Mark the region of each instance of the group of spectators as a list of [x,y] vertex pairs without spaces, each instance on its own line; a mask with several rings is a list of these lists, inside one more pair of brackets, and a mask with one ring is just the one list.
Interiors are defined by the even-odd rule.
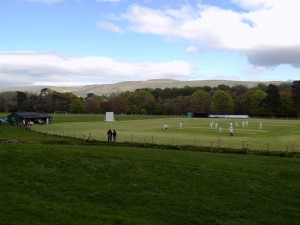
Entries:
[[113,130],[113,132],[110,128],[107,132],[108,140],[108,142],[112,142],[112,140],[115,144],[116,142],[117,133],[116,130]]

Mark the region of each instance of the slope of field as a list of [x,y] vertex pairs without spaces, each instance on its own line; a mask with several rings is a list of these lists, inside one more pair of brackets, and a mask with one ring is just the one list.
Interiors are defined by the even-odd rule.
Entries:
[[[229,224],[299,225],[300,221],[300,196],[299,192],[300,184],[300,163],[299,158],[266,157],[249,155],[223,154],[136,148],[127,148],[115,146],[90,146],[71,144],[58,144],[67,142],[68,138],[55,137],[37,134],[17,127],[2,127],[0,129],[0,189],[1,193],[0,202],[0,224],[20,225],[65,224],[111,224],[150,225]],[[7,140],[22,139],[22,144],[8,144]]]

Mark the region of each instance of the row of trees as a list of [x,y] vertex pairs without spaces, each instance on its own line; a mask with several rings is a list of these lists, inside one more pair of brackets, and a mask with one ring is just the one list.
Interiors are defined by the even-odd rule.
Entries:
[[300,81],[294,81],[291,83],[283,83],[279,85],[269,84],[268,86],[261,84],[254,88],[248,88],[242,85],[232,87],[225,85],[220,85],[214,88],[208,86],[198,87],[168,88],[162,89],[158,88],[152,89],[138,89],[133,92],[129,92],[115,93],[108,96],[98,96],[90,93],[85,97],[79,97],[71,93],[60,93],[46,88],[41,90],[39,94],[24,92],[6,92],[0,93],[0,111],[8,112],[15,111],[42,111],[46,112],[65,111],[76,113],[104,113],[108,111],[112,111],[118,114],[124,113],[129,114],[185,115],[189,112],[199,112],[211,114],[245,114],[256,117],[266,116],[267,117],[300,117]]

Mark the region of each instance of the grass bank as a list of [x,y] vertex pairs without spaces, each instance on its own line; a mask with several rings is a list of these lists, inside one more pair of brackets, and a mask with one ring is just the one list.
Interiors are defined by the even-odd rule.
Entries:
[[[0,130],[1,137],[0,150],[0,189],[1,193],[0,204],[0,224],[20,225],[53,224],[88,224],[173,225],[206,224],[279,225],[285,224],[298,225],[300,221],[300,196],[299,192],[300,184],[300,163],[299,158],[287,158],[229,154],[217,154],[187,151],[177,151],[114,146],[91,146],[72,144],[64,144],[65,138],[42,135],[17,128],[10,127]],[[8,144],[1,141],[19,137],[23,144]],[[49,145],[44,143],[58,143]]]

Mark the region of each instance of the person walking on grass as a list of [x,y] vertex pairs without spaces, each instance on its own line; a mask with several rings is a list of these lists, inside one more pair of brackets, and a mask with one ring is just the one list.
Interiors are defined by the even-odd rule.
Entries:
[[116,144],[117,133],[116,130],[113,130],[112,136],[113,138],[113,142]]

